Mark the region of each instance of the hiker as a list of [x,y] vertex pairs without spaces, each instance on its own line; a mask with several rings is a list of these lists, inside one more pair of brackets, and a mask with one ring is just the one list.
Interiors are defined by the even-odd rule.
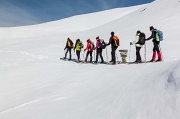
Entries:
[[[153,53],[152,58],[150,61],[151,62],[155,62],[162,61],[162,57],[159,47],[160,42],[159,37],[157,33],[155,28],[152,26],[150,26],[150,30],[152,33],[150,37],[145,40],[147,41],[151,39],[154,39],[152,41],[154,45],[153,49]],[[157,51],[158,59],[159,60],[156,60],[156,53]]]
[[84,51],[87,50],[85,61],[86,63],[87,61],[87,59],[90,54],[90,63],[92,63],[92,54],[94,46],[93,42],[89,39],[87,41],[87,46],[84,50]]
[[[136,36],[134,41],[129,43],[131,44],[129,45],[131,45],[135,44],[136,48],[136,58],[135,62],[140,63],[142,62],[140,52],[140,48],[141,50],[142,44],[140,42],[140,35],[142,34],[141,31],[138,30],[136,33]],[[143,40],[145,40],[144,38]]]
[[74,53],[76,48],[77,61],[80,62],[80,54],[81,50],[83,47],[82,41],[79,40],[81,39],[77,39],[75,44],[74,51]]
[[69,53],[69,59],[67,60],[71,60],[71,50],[73,47],[73,43],[71,39],[69,38],[68,37],[65,48],[63,49],[66,50],[64,59],[66,59],[67,55],[68,51]]
[[104,62],[102,55],[101,41],[101,39],[99,39],[99,35],[97,38],[96,36],[96,47],[95,46],[94,51],[96,49],[96,59],[94,63],[97,63],[98,61],[98,57],[100,54],[101,62],[101,63],[105,63]]
[[114,35],[114,32],[111,32],[111,36],[109,40],[109,42],[106,46],[110,45],[111,43],[111,54],[112,58],[110,62],[108,63],[115,64],[116,64],[116,56],[115,58],[116,49],[117,49],[119,45],[119,41],[118,37]]

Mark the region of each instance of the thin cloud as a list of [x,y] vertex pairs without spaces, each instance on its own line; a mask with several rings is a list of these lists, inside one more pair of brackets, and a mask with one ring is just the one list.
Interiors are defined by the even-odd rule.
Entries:
[[5,2],[4,2],[0,4],[0,27],[18,26],[23,25],[36,24],[40,22],[40,20],[35,17],[31,14],[22,9],[21,8],[9,3]]

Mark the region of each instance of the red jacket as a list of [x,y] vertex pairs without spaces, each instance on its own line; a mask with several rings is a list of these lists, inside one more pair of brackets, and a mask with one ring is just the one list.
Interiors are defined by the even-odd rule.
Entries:
[[91,42],[93,41],[89,40],[85,49],[86,50],[91,51],[92,53],[93,49],[91,49]]

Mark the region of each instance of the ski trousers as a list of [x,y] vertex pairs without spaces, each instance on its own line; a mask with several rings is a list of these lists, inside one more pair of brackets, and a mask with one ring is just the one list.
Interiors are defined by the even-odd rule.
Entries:
[[69,59],[71,59],[71,48],[66,48],[65,57],[66,59],[67,56],[68,51],[69,53]]
[[115,54],[117,47],[111,47],[111,51],[112,61],[114,61],[115,63],[116,59]]
[[97,48],[96,53],[96,62],[98,62],[98,58],[99,54],[102,62],[104,61],[102,55],[102,49],[101,48]]
[[136,61],[139,61],[137,60],[141,61],[141,57],[140,52],[141,47],[136,47]]
[[85,62],[87,62],[87,59],[90,54],[90,62],[92,62],[92,51],[87,51],[86,58],[85,57]]
[[159,45],[159,43],[156,43],[154,42],[153,52],[160,52]]
[[76,53],[78,61],[79,61],[80,57],[80,51],[76,50]]

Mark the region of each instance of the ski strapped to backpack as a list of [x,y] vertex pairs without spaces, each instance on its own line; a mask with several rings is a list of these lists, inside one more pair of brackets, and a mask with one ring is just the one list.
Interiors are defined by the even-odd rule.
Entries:
[[118,36],[113,36],[113,38],[115,46],[117,46],[118,48],[119,44],[119,40]]
[[104,49],[106,48],[106,44],[103,39],[101,39],[99,40],[100,44],[99,48]]
[[159,41],[163,41],[163,32],[159,30],[155,30],[156,32],[156,40]]
[[142,31],[139,36],[139,40],[136,44],[144,45],[145,43],[145,39],[146,37],[144,33]]
[[91,45],[91,49],[94,49],[95,47],[94,42],[90,42],[92,43],[89,45]]

